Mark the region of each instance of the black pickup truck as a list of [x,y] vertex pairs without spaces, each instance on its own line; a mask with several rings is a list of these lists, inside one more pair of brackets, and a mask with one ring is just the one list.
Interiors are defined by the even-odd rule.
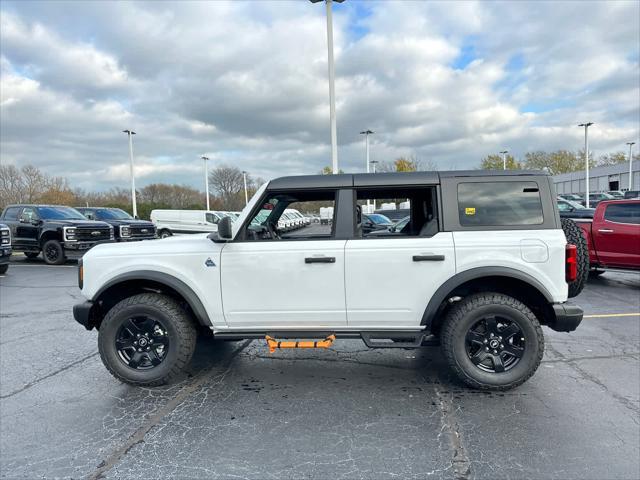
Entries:
[[100,207],[77,207],[76,210],[83,214],[87,219],[103,221],[113,226],[114,228],[115,239],[119,242],[127,241],[146,240],[156,238],[156,226],[151,222],[134,218],[130,214],[119,208]]
[[10,257],[12,252],[11,243],[11,233],[9,227],[4,224],[0,223],[0,274],[6,273],[8,269]]
[[70,207],[54,205],[9,205],[4,210],[0,221],[10,228],[13,241],[13,250],[23,252],[29,258],[35,258],[42,252],[45,263],[52,265],[58,265],[64,263],[67,258],[80,258],[83,253],[97,244],[114,241],[114,231],[112,226],[104,222],[87,220],[81,213]]

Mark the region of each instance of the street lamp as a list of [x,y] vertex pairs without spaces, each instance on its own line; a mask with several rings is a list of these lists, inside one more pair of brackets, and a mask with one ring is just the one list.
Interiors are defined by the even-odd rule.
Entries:
[[248,203],[247,182],[247,173],[249,172],[243,171],[242,170],[243,178],[244,189],[245,199],[245,207]]
[[508,152],[507,150],[499,152],[502,154],[503,166],[503,170],[506,170],[506,155]]
[[632,146],[636,143],[634,142],[628,142],[625,144],[629,145],[629,172],[628,189],[629,191],[633,190],[633,176],[632,165],[633,161],[632,152]]
[[208,211],[210,210],[209,189],[208,174],[208,170],[207,163],[209,159],[209,157],[203,156],[201,156],[201,158],[204,162],[205,185],[206,205],[206,210]]
[[136,134],[137,133],[133,131],[128,129],[122,131],[128,135],[129,144],[130,162],[131,189],[132,205],[132,209],[134,218],[137,218],[137,210],[136,195],[134,175],[133,158],[132,140],[132,136]]
[[377,162],[379,161],[373,160],[370,162],[373,168],[373,172],[375,175],[376,171],[376,164],[380,162]]
[[594,124],[593,122],[583,123],[577,126],[584,127],[585,133],[585,145],[584,149],[585,151],[585,168],[586,184],[585,188],[586,192],[585,197],[585,205],[588,209],[590,207],[589,194],[589,188],[590,190],[589,181],[589,161],[588,138],[588,127]]
[[[360,132],[361,135],[365,135],[365,140],[366,162],[366,172],[369,173],[369,166],[370,162],[369,157],[369,135],[374,133],[374,132],[368,129]],[[368,198],[367,200],[367,213],[371,213],[369,211],[370,202]]]
[[[332,7],[333,2],[341,3],[345,0],[324,0],[326,2],[327,30],[328,54],[329,95],[330,97],[330,118],[331,140],[332,162],[332,168],[333,174],[337,174],[339,170],[338,167],[337,144],[336,110],[335,107],[335,76],[334,65],[333,42]],[[323,0],[309,0],[313,3],[319,3]]]

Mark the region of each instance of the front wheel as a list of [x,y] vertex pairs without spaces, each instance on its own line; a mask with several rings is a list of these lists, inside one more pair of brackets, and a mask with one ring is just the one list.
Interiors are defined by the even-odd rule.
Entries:
[[163,239],[168,237],[172,236],[172,234],[169,230],[163,229],[158,234],[159,238]]
[[47,265],[60,265],[64,263],[66,259],[64,253],[62,245],[58,240],[49,240],[44,243],[43,248],[43,259]]
[[103,363],[113,376],[126,383],[141,386],[155,386],[164,384],[180,373],[192,358],[196,342],[196,329],[190,317],[173,298],[164,295],[152,293],[145,293],[132,296],[119,302],[107,313],[99,329],[98,343],[100,355]]
[[537,369],[542,359],[544,350],[544,337],[538,320],[528,307],[515,298],[499,293],[481,293],[467,297],[455,305],[446,317],[441,332],[441,345],[448,364],[461,381],[474,388],[490,390],[506,390],[520,385],[532,376]]

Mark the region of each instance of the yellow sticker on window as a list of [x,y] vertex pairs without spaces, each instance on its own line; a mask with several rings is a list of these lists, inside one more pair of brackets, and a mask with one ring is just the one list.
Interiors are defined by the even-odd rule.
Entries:
[[465,210],[465,214],[468,215],[475,215],[476,211],[475,207],[466,207]]

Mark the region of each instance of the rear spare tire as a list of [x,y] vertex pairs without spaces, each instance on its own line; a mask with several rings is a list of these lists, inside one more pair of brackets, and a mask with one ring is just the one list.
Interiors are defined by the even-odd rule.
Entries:
[[441,331],[441,347],[448,364],[459,380],[474,388],[489,390],[506,390],[520,385],[532,376],[537,369],[542,359],[544,350],[544,339],[541,327],[536,317],[529,308],[517,299],[503,294],[487,292],[471,295],[456,303],[446,316]]
[[587,241],[581,228],[577,225],[575,221],[565,218],[561,219],[562,228],[568,243],[575,245],[577,248],[577,279],[573,282],[569,283],[568,295],[570,299],[580,294],[583,289],[589,274],[589,255]]

